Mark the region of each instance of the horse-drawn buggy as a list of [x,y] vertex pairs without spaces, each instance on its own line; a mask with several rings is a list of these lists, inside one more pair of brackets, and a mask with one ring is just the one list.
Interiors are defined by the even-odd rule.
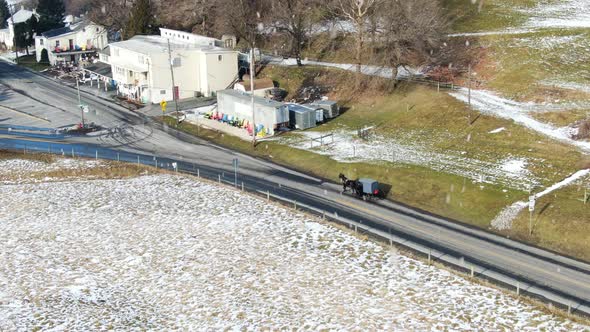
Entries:
[[382,192],[379,188],[379,183],[375,180],[367,178],[362,178],[355,180],[348,179],[344,174],[340,173],[339,176],[343,187],[342,190],[342,194],[350,190],[352,194],[356,195],[356,196],[365,200],[376,198],[384,198]]

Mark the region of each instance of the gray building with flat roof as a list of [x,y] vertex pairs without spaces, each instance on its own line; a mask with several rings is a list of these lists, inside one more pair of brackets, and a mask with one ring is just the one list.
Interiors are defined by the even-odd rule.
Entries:
[[[265,98],[254,96],[255,122],[256,126],[262,125],[268,135],[274,135],[278,128],[288,126],[289,122],[289,112],[285,104]],[[251,95],[242,91],[227,89],[229,90],[222,90],[217,92],[218,112],[226,115],[235,117],[241,120],[245,120],[252,124],[252,112]]]

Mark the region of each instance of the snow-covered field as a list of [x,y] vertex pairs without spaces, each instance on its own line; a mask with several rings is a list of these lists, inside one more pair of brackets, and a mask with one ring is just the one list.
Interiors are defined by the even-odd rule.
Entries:
[[527,160],[517,157],[508,157],[504,160],[493,162],[484,161],[458,154],[433,152],[430,148],[414,143],[401,142],[393,138],[386,138],[376,135],[367,140],[359,139],[354,131],[342,131],[334,133],[334,142],[328,137],[329,144],[321,146],[319,140],[311,141],[327,133],[323,132],[308,132],[300,132],[298,137],[279,138],[280,142],[295,148],[306,150],[329,156],[335,160],[342,162],[391,162],[424,166],[434,170],[462,176],[479,183],[500,184],[513,189],[528,190],[532,185],[536,185],[540,182],[532,173],[527,170]]
[[[0,330],[119,330],[251,330],[291,328],[310,330],[326,329],[345,330],[523,330],[584,331],[587,327],[553,316],[497,290],[472,283],[447,271],[438,269],[402,255],[386,246],[365,241],[306,216],[231,189],[178,176],[158,175],[122,180],[75,180],[2,186],[0,200]],[[18,171],[18,162],[11,169]]]

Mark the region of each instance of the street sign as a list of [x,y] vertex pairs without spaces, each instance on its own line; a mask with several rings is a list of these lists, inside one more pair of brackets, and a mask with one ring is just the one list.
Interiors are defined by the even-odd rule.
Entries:
[[90,106],[81,104],[80,106],[79,104],[80,109],[85,113],[88,113],[89,111],[89,107]]
[[178,101],[180,99],[179,96],[179,88],[178,86],[174,86],[173,93],[173,97],[175,101]]
[[160,105],[163,113],[164,112],[166,111],[167,102],[164,100],[163,99],[160,103]]
[[529,211],[532,212],[534,211],[535,207],[536,200],[534,195],[529,197]]

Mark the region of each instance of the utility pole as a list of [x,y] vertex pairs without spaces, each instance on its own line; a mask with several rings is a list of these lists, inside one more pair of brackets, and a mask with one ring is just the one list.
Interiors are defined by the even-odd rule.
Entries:
[[472,82],[471,63],[469,63],[468,68],[468,81],[469,79],[468,88],[468,96],[469,114],[469,121],[470,125],[472,124],[471,121],[472,113],[471,96]]
[[253,134],[252,143],[252,147],[255,148],[256,142],[256,132],[255,111],[254,88],[254,78],[255,74],[254,69],[255,68],[254,64],[255,60],[254,55],[254,44],[253,44],[250,51],[250,84],[251,92],[250,90],[251,96],[252,118]]
[[79,102],[78,106],[80,109],[81,113],[82,127],[84,127],[84,108],[81,102],[81,97],[79,85],[79,80],[77,76],[76,78],[76,85],[78,98],[78,102]]
[[171,52],[170,39],[167,39],[168,47],[168,51],[170,67],[172,83],[172,89],[173,99],[175,104],[176,116],[176,124],[178,127],[179,121],[179,113],[178,104],[176,96],[176,89],[174,77],[173,65],[173,61],[171,56]]
[[16,4],[11,4],[13,5],[8,4],[8,7],[11,14],[12,29],[13,35],[13,46],[15,50],[16,61],[17,65],[19,62],[18,49],[16,41],[15,27],[14,16],[14,12]]

